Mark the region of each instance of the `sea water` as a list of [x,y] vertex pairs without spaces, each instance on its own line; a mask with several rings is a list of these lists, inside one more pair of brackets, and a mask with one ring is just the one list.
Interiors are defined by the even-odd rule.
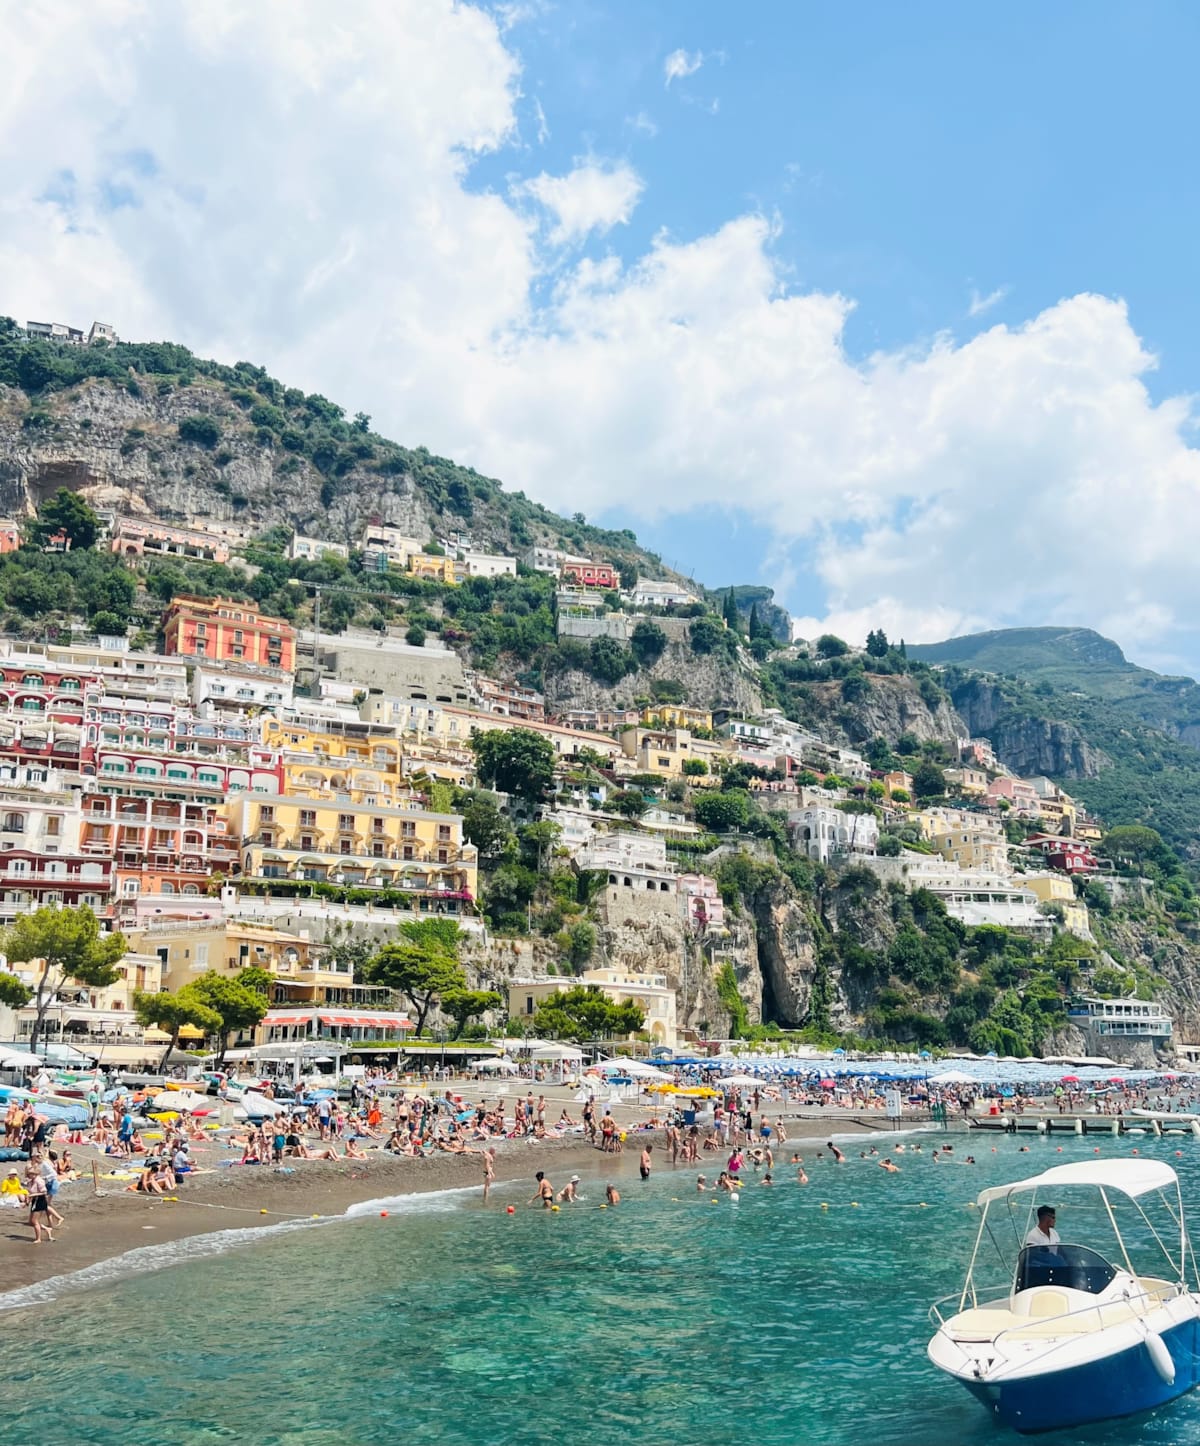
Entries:
[[[166,1247],[102,1272],[6,1300],[0,1316],[0,1439],[8,1446],[199,1446],[232,1441],[252,1446],[479,1446],[483,1443],[586,1443],[590,1446],[859,1446],[968,1446],[1014,1438],[926,1359],[929,1304],[960,1286],[979,1214],[969,1205],[980,1188],[1095,1154],[1095,1138],[1064,1143],[956,1137],[956,1155],[976,1152],[977,1167],[932,1163],[937,1136],[925,1136],[923,1152],[896,1155],[902,1173],[887,1175],[851,1141],[842,1166],[802,1146],[811,1183],[801,1187],[781,1162],[773,1189],[746,1178],[738,1202],[695,1188],[695,1170],[660,1168],[648,1183],[622,1176],[620,1207],[602,1210],[602,1181],[588,1182],[583,1203],[551,1213],[525,1207],[525,1188],[497,1192],[486,1209],[473,1191],[377,1203],[355,1217],[225,1246],[221,1239]],[[1199,1393],[1147,1416],[1042,1438],[1051,1443],[1175,1443],[1200,1439]],[[1200,1140],[1144,1137],[1135,1148],[1177,1166],[1200,1233]],[[1067,1203],[1059,1199],[1059,1230],[1075,1240]],[[1128,1156],[1132,1142],[1105,1140],[1102,1154]]]

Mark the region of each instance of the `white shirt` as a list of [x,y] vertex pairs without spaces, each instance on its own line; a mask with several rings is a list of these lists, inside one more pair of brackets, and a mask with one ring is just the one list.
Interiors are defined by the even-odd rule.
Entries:
[[1047,1247],[1057,1246],[1061,1241],[1058,1233],[1052,1226],[1048,1233],[1036,1225],[1028,1231],[1023,1243],[1027,1247]]

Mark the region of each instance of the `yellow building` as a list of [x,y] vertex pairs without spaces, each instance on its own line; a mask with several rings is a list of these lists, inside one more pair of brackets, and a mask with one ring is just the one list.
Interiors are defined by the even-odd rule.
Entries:
[[687,729],[650,729],[638,727],[624,729],[619,736],[624,756],[632,760],[638,773],[656,774],[666,779],[685,778],[684,763],[698,759],[708,765],[708,775],[692,778],[691,782],[702,784],[715,781],[717,760],[730,756],[727,749],[715,741],[695,739]]
[[882,779],[886,797],[890,801],[897,790],[905,792],[911,801],[913,793],[913,780],[911,775],[903,770],[895,770],[884,775]]
[[1073,837],[1090,844],[1096,844],[1101,842],[1103,838],[1103,830],[1095,821],[1086,819],[1081,821],[1077,818],[1073,831]]
[[942,857],[962,869],[983,869],[987,873],[1008,873],[1008,840],[997,830],[958,825],[951,827],[944,826],[930,834],[930,842]]
[[1088,908],[1084,902],[1076,897],[1071,879],[1066,874],[1055,872],[1017,876],[1020,885],[1035,895],[1041,903],[1052,903],[1060,905],[1063,909],[1064,925],[1069,931],[1083,937],[1090,937],[1090,925]]
[[325,882],[354,887],[403,890],[411,894],[418,911],[451,914],[468,911],[477,892],[477,851],[463,839],[461,816],[436,813],[411,806],[395,807],[336,799],[257,794],[233,796],[227,805],[231,832],[240,842],[240,865],[242,877]]
[[510,981],[508,988],[509,1029],[519,1031],[523,1020],[532,1018],[539,1007],[561,990],[580,984],[595,990],[613,1003],[632,1002],[641,1008],[645,1016],[643,1029],[655,1043],[674,1049],[677,1045],[676,993],[668,985],[664,975],[638,973],[612,968],[587,969],[578,979],[547,978]]
[[209,970],[225,975],[232,975],[247,967],[261,968],[282,979],[297,978],[312,967],[312,946],[309,939],[263,925],[220,920],[183,920],[159,921],[127,934],[132,949],[140,955],[155,956],[161,965],[161,987],[174,993]]
[[268,717],[263,724],[264,744],[279,752],[283,769],[285,794],[321,799],[338,799],[361,803],[399,806],[407,801],[412,791],[404,779],[404,751],[394,729],[382,728],[373,731],[368,724],[356,725],[356,733],[311,730]]
[[971,796],[983,796],[988,792],[989,776],[985,770],[964,765],[960,767],[947,768],[942,771],[947,782],[958,786],[962,793]]
[[451,557],[418,553],[413,553],[408,560],[407,569],[410,574],[422,578],[436,581],[449,585],[455,585],[469,574],[466,565]]
[[694,729],[701,728],[711,731],[713,724],[711,711],[681,705],[664,703],[645,708],[641,715],[641,722],[648,727],[657,729],[676,728]]

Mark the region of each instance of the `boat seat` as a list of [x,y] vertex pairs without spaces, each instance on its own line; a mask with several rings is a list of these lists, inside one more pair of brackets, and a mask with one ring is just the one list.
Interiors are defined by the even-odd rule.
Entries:
[[947,1323],[946,1330],[953,1340],[963,1342],[979,1342],[990,1341],[1002,1332],[1011,1329],[1019,1320],[1009,1309],[976,1307],[968,1309],[958,1314]]

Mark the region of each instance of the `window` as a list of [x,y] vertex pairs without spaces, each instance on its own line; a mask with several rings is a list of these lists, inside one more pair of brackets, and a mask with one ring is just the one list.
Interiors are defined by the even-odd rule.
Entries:
[[451,827],[448,825],[438,825],[438,837],[439,841],[449,841],[451,837]]
[[260,821],[264,823],[272,822],[274,818],[274,806],[263,806],[260,809]]
[[314,845],[313,837],[310,835],[302,835],[300,841],[300,847],[305,850],[309,850],[313,849]]
[[24,832],[25,828],[25,815],[17,813],[8,813],[4,815],[2,827],[5,832]]
[[340,814],[338,818],[338,826],[340,830],[347,831],[354,831],[355,820],[354,815]]
[[343,855],[349,855],[352,851],[352,845],[350,840],[342,840],[340,844],[340,853]]
[[386,850],[383,842],[377,842],[372,844],[372,855],[377,858],[384,858]]
[[402,855],[404,860],[409,861],[413,860],[414,856],[414,850],[412,845],[404,845]]
[[299,817],[300,827],[316,827],[316,813],[312,810],[301,810]]

